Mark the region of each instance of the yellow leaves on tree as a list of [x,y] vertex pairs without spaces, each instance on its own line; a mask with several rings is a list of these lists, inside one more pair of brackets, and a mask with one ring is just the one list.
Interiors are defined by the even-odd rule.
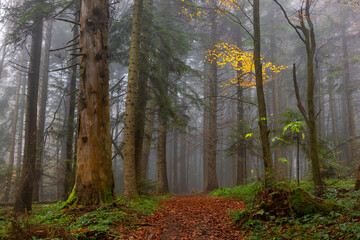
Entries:
[[[227,64],[231,64],[234,70],[241,73],[241,75],[230,80],[232,84],[238,84],[246,86],[251,87],[255,86],[255,67],[253,57],[253,52],[248,52],[241,49],[236,45],[223,42],[215,45],[215,48],[212,50],[208,50],[208,54],[206,58],[211,64],[216,60],[217,65],[223,67]],[[263,80],[267,81],[269,78],[268,72],[278,73],[282,70],[289,67],[281,66],[277,66],[270,62],[263,62],[262,66],[263,74]],[[263,56],[261,59],[263,60]]]

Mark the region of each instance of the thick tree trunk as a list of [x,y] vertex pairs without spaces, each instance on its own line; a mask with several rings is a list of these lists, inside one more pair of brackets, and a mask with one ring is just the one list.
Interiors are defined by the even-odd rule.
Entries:
[[124,148],[123,152],[124,160],[124,199],[130,199],[137,195],[137,183],[136,174],[135,151],[135,130],[136,100],[137,93],[139,61],[142,16],[143,0],[135,0],[134,4],[133,15],[132,29],[130,49],[129,71],[126,101],[126,105],[124,127]]
[[265,168],[265,187],[272,185],[273,180],[274,176],[271,154],[268,128],[267,119],[266,105],[263,87],[263,78],[262,73],[261,54],[260,56],[261,48],[260,22],[260,7],[259,0],[253,0],[254,22],[254,62],[255,66],[256,86],[258,103],[259,111],[259,119],[260,135],[263,154],[263,160]]
[[[218,188],[218,184],[216,168],[217,152],[217,76],[217,63],[215,58],[210,64],[209,83],[210,104],[209,121],[209,128],[208,151],[208,178],[207,182],[206,191],[210,191],[214,190]],[[210,16],[211,26],[211,45],[214,46],[216,42],[217,30],[217,23],[216,16],[215,12],[211,12]]]
[[18,115],[19,106],[20,90],[22,81],[22,77],[20,71],[17,76],[18,80],[16,90],[15,100],[15,104],[13,112],[13,117],[11,127],[11,132],[10,149],[9,158],[8,169],[6,174],[5,183],[5,188],[4,203],[8,203],[12,185],[12,180],[14,165],[15,154],[16,136],[17,125]]
[[46,113],[46,109],[48,94],[49,65],[50,57],[50,50],[52,38],[52,21],[49,21],[46,30],[45,45],[43,58],[42,75],[41,83],[40,100],[38,118],[38,134],[37,151],[36,168],[36,172],[34,186],[33,201],[39,201],[40,188],[42,179],[43,169],[42,167],[43,163],[43,159],[45,144],[44,140],[45,140],[44,136]]
[[81,49],[80,64],[79,98],[78,105],[77,146],[77,171],[75,187],[67,202],[69,204],[94,205],[111,201],[115,198],[111,156],[110,116],[109,109],[109,80],[108,57],[108,42],[109,0],[93,0],[90,2],[86,0],[81,0],[80,9],[80,45]]
[[[76,92],[77,70],[77,66],[72,66],[71,71],[70,82],[68,92],[70,94],[68,106],[68,111],[66,115],[67,116],[66,121],[66,135],[65,152],[66,156],[65,161],[65,175],[63,185],[63,195],[62,197],[65,201],[69,196],[73,187],[74,171],[73,172],[74,152],[74,128],[75,128],[74,124],[75,118],[76,97],[75,90]],[[74,26],[73,34],[73,38],[76,38],[79,34],[79,26]],[[74,59],[71,64],[74,65],[79,61],[76,59]],[[75,6],[79,6],[79,0],[76,0]],[[75,19],[79,18],[78,14],[75,13]],[[77,54],[77,50],[73,50],[73,54]]]
[[136,178],[138,182],[142,179],[143,174],[142,173],[143,170],[142,165],[143,143],[144,145],[145,118],[148,86],[149,72],[150,43],[151,42],[150,35],[150,27],[152,20],[152,14],[153,0],[145,0],[146,14],[144,17],[147,23],[146,27],[143,26],[142,33],[142,42],[140,56],[141,54],[141,59],[139,67],[139,73],[138,88],[136,102],[135,128],[135,154],[136,174]]
[[[32,204],[33,186],[35,179],[36,170],[35,168],[37,148],[36,149],[37,137],[37,106],[38,94],[39,78],[41,51],[43,21],[42,16],[37,16],[34,20],[31,32],[32,39],[30,55],[30,61],[28,75],[28,82],[27,99],[25,129],[25,138],[24,157],[19,188],[16,198],[14,209],[17,212],[25,213],[32,210]],[[45,0],[39,0],[35,2],[42,5]]]

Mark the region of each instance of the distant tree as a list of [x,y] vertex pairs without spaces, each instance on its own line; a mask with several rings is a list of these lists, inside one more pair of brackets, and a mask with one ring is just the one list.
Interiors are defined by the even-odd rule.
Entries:
[[37,144],[37,107],[38,93],[41,52],[41,47],[43,31],[43,13],[41,7],[45,0],[38,0],[33,2],[32,10],[34,10],[33,23],[30,27],[31,33],[31,42],[30,59],[28,75],[28,83],[26,112],[25,131],[25,141],[23,165],[21,175],[18,193],[17,194],[14,209],[17,212],[25,213],[32,210],[32,205],[33,187],[35,179],[36,169],[35,169],[37,149],[36,142]]

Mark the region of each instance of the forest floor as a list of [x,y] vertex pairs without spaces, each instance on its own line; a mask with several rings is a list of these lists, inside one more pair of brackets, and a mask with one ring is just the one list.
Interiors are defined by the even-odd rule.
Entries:
[[[322,195],[323,199],[342,206],[328,212],[314,211],[306,215],[298,216],[294,204],[289,204],[292,196],[284,195],[283,202],[292,206],[288,215],[285,211],[269,211],[265,209],[259,209],[259,200],[264,192],[261,184],[257,182],[233,188],[218,189],[208,194],[174,195],[157,196],[152,194],[137,197],[129,202],[120,197],[114,202],[97,206],[79,206],[65,207],[62,202],[51,204],[34,204],[32,212],[24,216],[18,216],[13,213],[12,207],[0,207],[0,240],[22,239],[26,240],[43,239],[86,240],[121,239],[128,240],[191,239],[195,240],[210,239],[249,239],[253,240],[278,239],[360,239],[360,191],[353,191],[353,179],[343,180],[334,179],[327,181],[327,192]],[[295,182],[279,182],[278,188],[293,191],[298,188]],[[310,181],[302,181],[299,188],[313,194],[315,189]],[[247,221],[242,223],[243,216],[248,216]]]
[[233,228],[232,223],[228,216],[228,211],[237,209],[238,210],[245,208],[245,203],[241,201],[236,201],[229,198],[214,197],[210,197],[204,194],[195,194],[197,195],[176,196],[162,202],[162,209],[149,216],[143,216],[140,220],[142,226],[129,234],[129,239],[183,239],[230,239],[242,239],[242,232]]

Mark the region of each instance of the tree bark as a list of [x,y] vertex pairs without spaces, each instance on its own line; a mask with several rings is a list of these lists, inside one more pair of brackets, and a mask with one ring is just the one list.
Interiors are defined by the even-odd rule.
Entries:
[[144,135],[144,139],[142,157],[142,179],[144,179],[147,177],[147,173],[149,157],[152,141],[152,137],[155,121],[155,109],[154,102],[150,100],[148,103],[147,112],[147,116],[148,114],[147,120],[145,123]]
[[12,180],[14,165],[15,154],[16,136],[17,124],[18,116],[19,104],[20,94],[20,90],[22,83],[22,79],[21,72],[19,72],[17,78],[18,78],[17,83],[15,99],[15,103],[13,113],[13,117],[11,127],[10,151],[9,156],[9,162],[6,176],[5,181],[5,188],[4,203],[8,203],[12,185]]
[[22,90],[20,104],[20,111],[19,122],[18,141],[17,152],[16,171],[16,189],[18,188],[19,184],[21,169],[22,154],[23,148],[23,136],[24,118],[25,108],[26,100],[25,102],[26,84],[26,77],[22,74],[21,79],[22,77]]
[[179,189],[178,170],[178,129],[174,128],[174,132],[173,153],[173,173],[173,191],[174,193],[178,193]]
[[305,35],[305,42],[307,53],[307,72],[308,76],[307,89],[307,99],[308,117],[308,121],[310,144],[310,157],[312,161],[312,169],[314,184],[321,192],[323,188],[323,182],[321,178],[319,153],[318,138],[316,127],[316,118],[314,102],[315,79],[314,76],[314,57],[316,49],[316,43],[315,38],[314,27],[312,22],[310,18],[310,1],[306,0],[305,16],[309,26],[309,29],[306,29],[305,24],[302,20],[301,24]]
[[203,189],[205,190],[208,184],[208,168],[209,146],[209,116],[210,118],[209,111],[210,105],[209,82],[209,78],[208,74],[209,70],[209,63],[206,61],[204,64],[204,97],[203,128]]
[[[19,190],[17,194],[14,209],[17,212],[25,213],[32,210],[32,203],[33,187],[36,171],[35,167],[37,148],[36,144],[37,142],[37,103],[38,97],[39,75],[40,68],[41,50],[43,23],[43,19],[41,15],[37,15],[34,20],[31,31],[32,40],[31,41],[30,61],[28,75],[28,81],[26,113],[25,130],[25,141],[23,165],[21,175]],[[45,0],[37,0],[36,4],[43,4]]]
[[80,71],[77,130],[77,173],[75,186],[67,202],[68,204],[95,205],[106,202],[110,202],[115,198],[111,156],[110,116],[109,109],[109,80],[108,57],[108,42],[109,0],[81,0],[80,9],[80,46],[81,50],[80,63]]
[[263,155],[263,159],[265,170],[265,187],[268,187],[272,185],[274,176],[273,167],[271,155],[268,126],[267,122],[267,118],[266,105],[263,87],[263,80],[262,71],[261,54],[260,56],[261,48],[260,21],[260,7],[259,0],[253,0],[254,30],[254,62],[255,66],[256,86],[258,103],[259,111],[259,119],[260,135]]
[[130,199],[137,195],[137,183],[136,174],[135,151],[135,126],[136,104],[139,61],[142,16],[143,0],[135,0],[134,4],[133,15],[132,30],[130,48],[130,52],[129,69],[126,102],[125,118],[124,125],[124,148],[123,152],[124,160],[124,199]]
[[140,56],[141,54],[141,60],[139,64],[139,74],[138,89],[136,101],[135,129],[135,155],[136,173],[136,177],[137,181],[141,180],[143,175],[142,172],[142,158],[144,138],[145,124],[145,118],[148,86],[149,72],[150,43],[151,42],[150,35],[150,28],[152,20],[152,14],[153,0],[145,0],[146,12],[145,10],[146,15],[144,16],[147,23],[147,27],[143,26],[142,33],[142,42]]
[[47,26],[45,40],[45,45],[43,58],[42,75],[41,83],[40,100],[38,118],[38,135],[37,144],[38,148],[37,151],[36,168],[36,172],[34,186],[33,201],[39,201],[40,187],[42,179],[43,169],[42,164],[43,166],[43,159],[45,144],[44,132],[45,128],[46,113],[46,109],[48,94],[49,65],[50,57],[50,50],[52,38],[52,21],[49,21]]
[[[208,178],[207,182],[206,191],[212,191],[218,188],[218,184],[216,168],[217,152],[217,77],[218,79],[217,72],[217,62],[214,58],[210,64],[209,83],[209,92],[210,96],[209,98],[210,102],[209,123],[209,128],[208,151]],[[211,42],[212,48],[216,44],[217,29],[217,24],[216,15],[215,11],[210,13],[211,31]]]
[[[350,76],[350,70],[348,58],[348,48],[346,32],[344,26],[342,29],[342,46],[344,61],[344,69],[345,71],[344,80],[346,99],[347,104],[348,116],[349,139],[348,144],[350,144],[351,153],[351,157],[346,164],[349,166],[353,166],[354,163],[357,164],[360,162],[360,157],[357,146],[356,135],[355,115],[354,112],[354,105],[352,93],[353,86],[351,85]],[[360,190],[360,166],[356,177],[355,190]]]
[[157,173],[156,177],[157,181],[156,188],[156,193],[161,194],[170,192],[169,191],[166,164],[166,143],[167,125],[166,106],[161,106],[160,104],[160,107],[158,117],[159,121],[158,134],[158,141],[157,162]]
[[[73,181],[74,177],[73,168],[72,164],[74,160],[74,131],[75,125],[74,127],[75,115],[76,95],[74,92],[76,91],[77,71],[77,66],[74,65],[78,62],[78,59],[74,59],[71,64],[73,66],[71,69],[70,83],[69,86],[68,93],[70,93],[68,108],[66,123],[66,136],[65,151],[66,155],[65,162],[65,176],[63,184],[63,195],[62,197],[65,201],[69,196],[73,187]],[[74,26],[73,34],[73,38],[76,38],[79,34],[79,26]],[[75,5],[75,19],[80,18],[76,12],[79,4],[79,0],[76,0]],[[71,53],[75,54],[78,52],[75,50]]]

